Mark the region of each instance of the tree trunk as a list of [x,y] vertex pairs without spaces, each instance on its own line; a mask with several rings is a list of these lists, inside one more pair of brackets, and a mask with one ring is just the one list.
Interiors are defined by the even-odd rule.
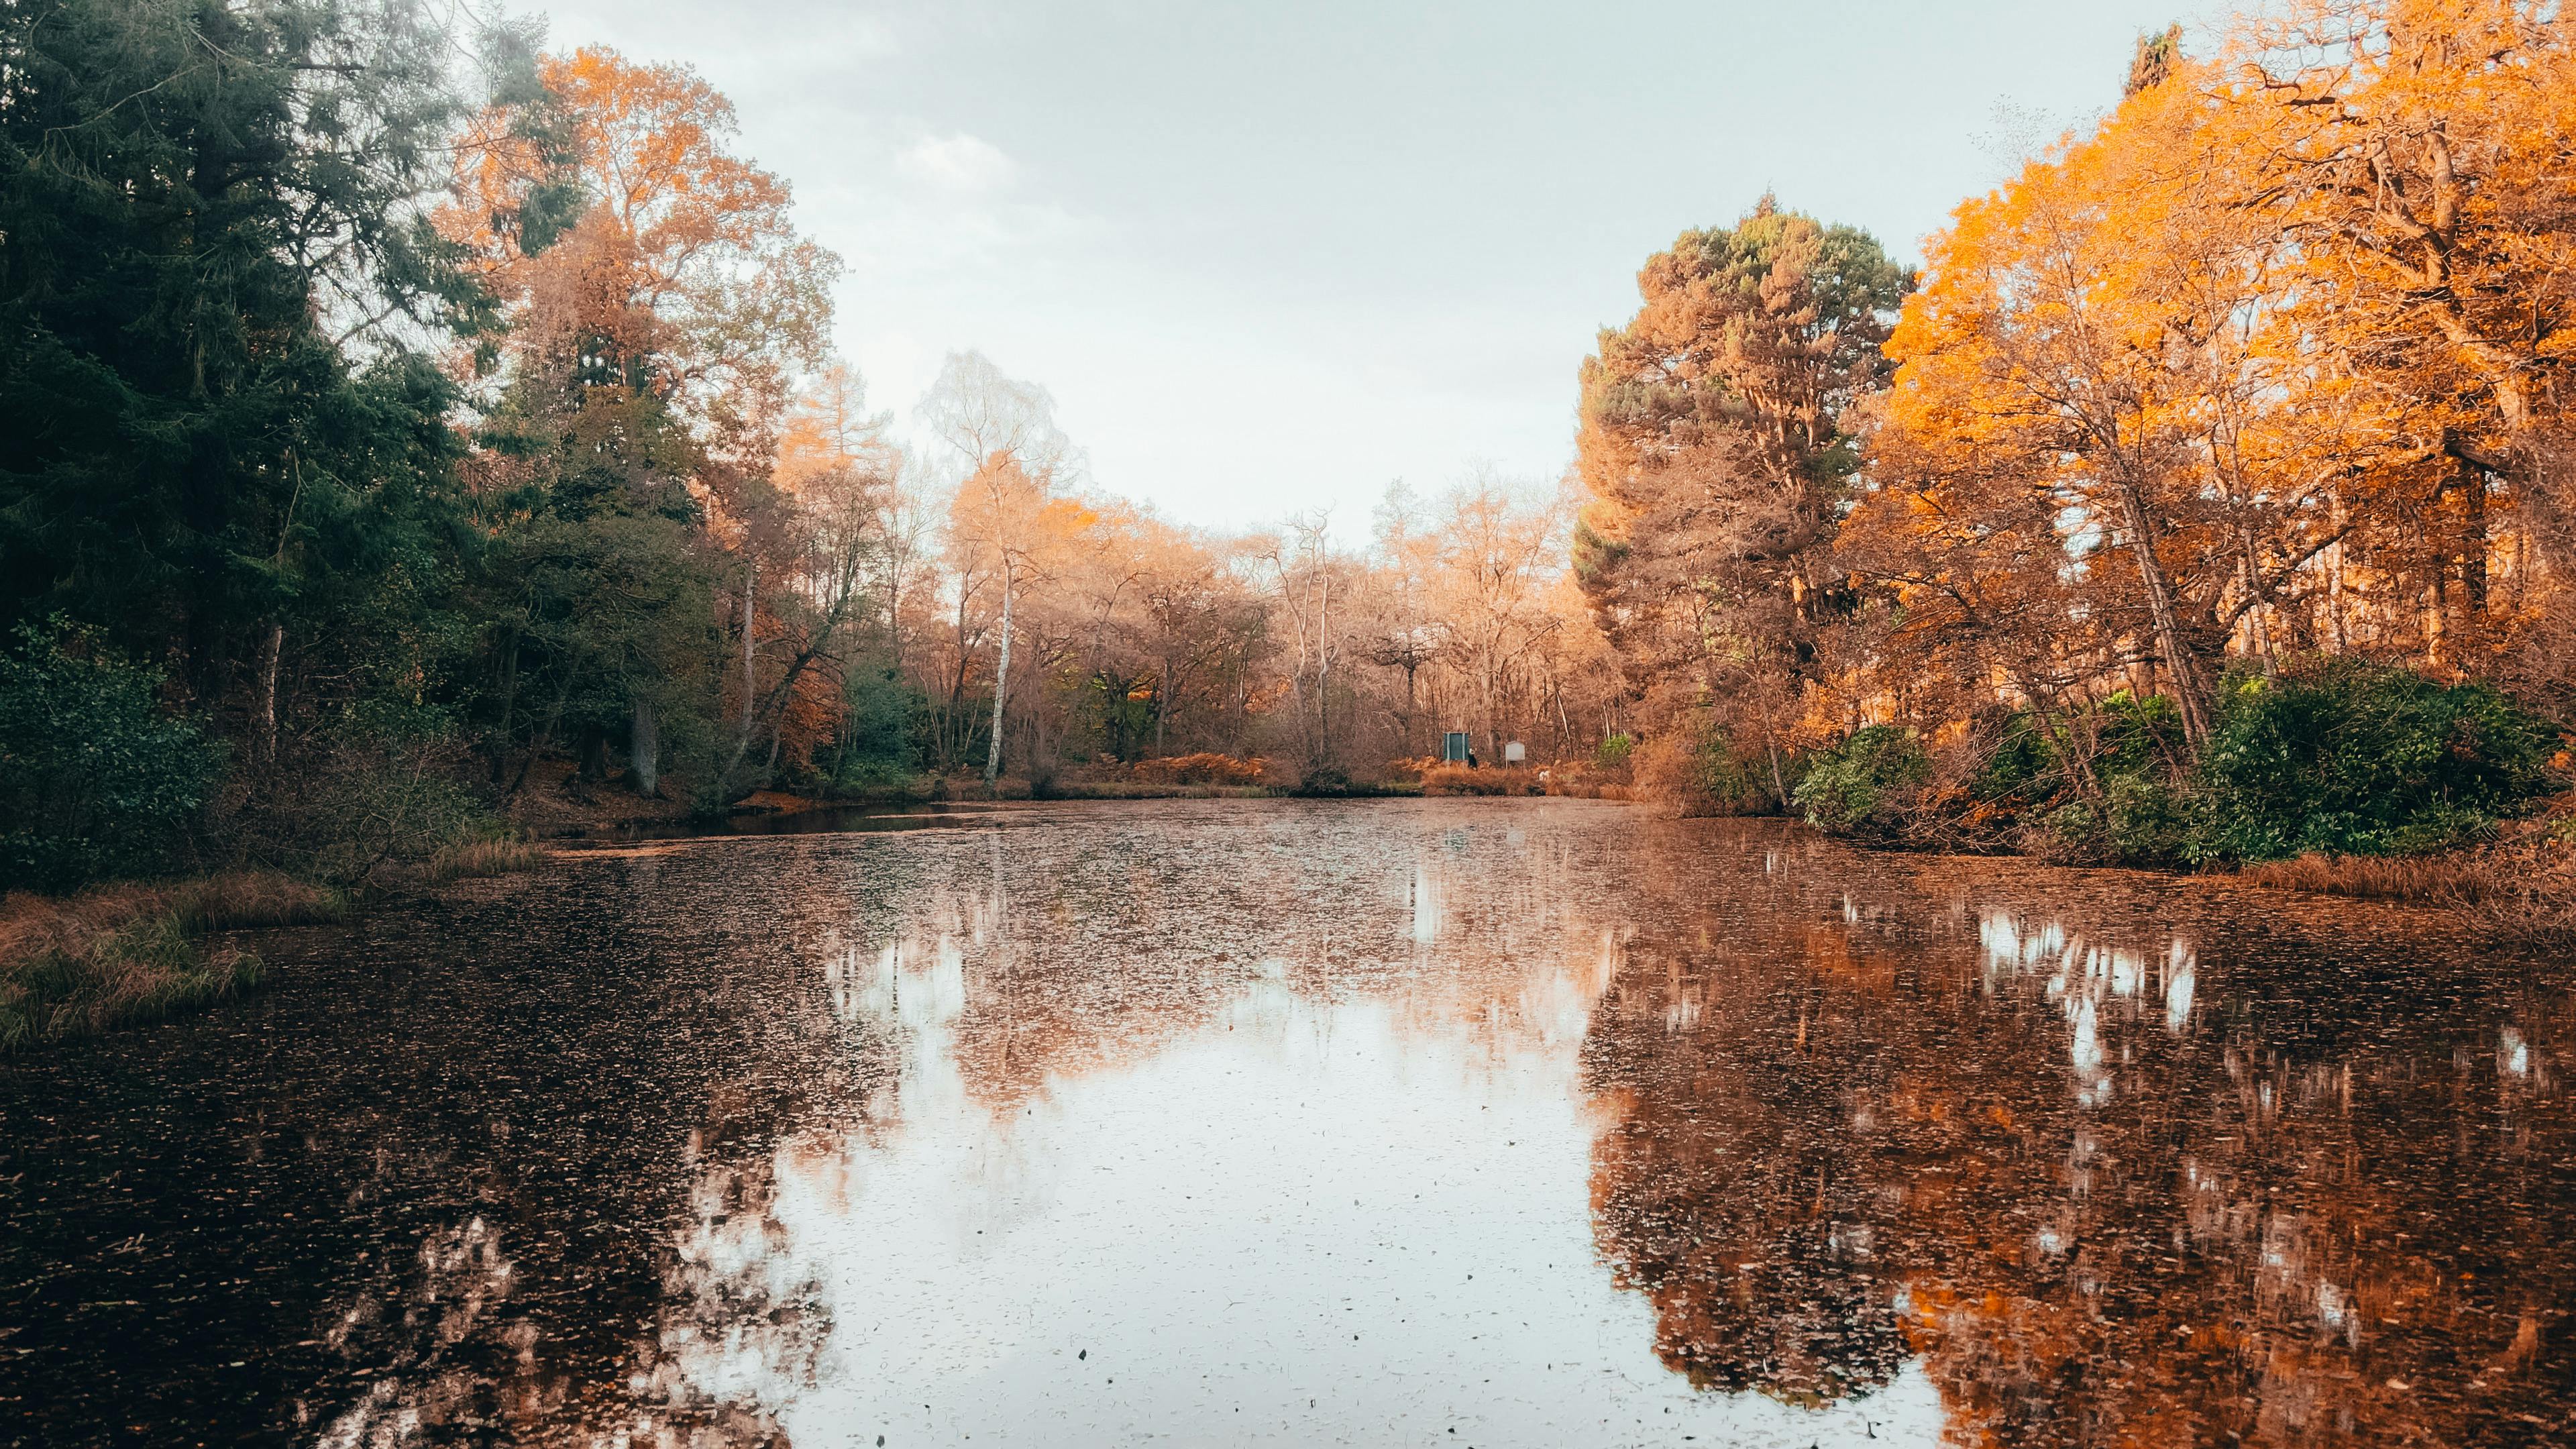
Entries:
[[755,558],[747,561],[744,595],[741,650],[743,695],[741,713],[741,729],[746,745],[753,732],[756,689],[755,670],[755,604],[758,566]]
[[1012,571],[1006,560],[1003,581],[1003,598],[990,736],[983,779],[989,796],[996,794],[1001,759],[1005,704],[1010,657],[1013,593]]
[[499,723],[486,748],[489,754],[491,783],[499,787],[507,774],[519,671],[518,667],[520,646],[518,636],[511,634],[502,657],[503,663]]
[[263,636],[259,663],[258,698],[254,711],[252,750],[254,761],[262,767],[273,765],[277,754],[279,729],[279,699],[278,694],[283,632],[282,623],[272,623]]
[[2330,491],[2330,525],[2335,531],[2328,558],[2327,593],[2327,611],[2336,653],[2348,652],[2349,646],[2344,601],[2347,549],[2343,540],[2346,523],[2345,508],[2339,480]]
[[1417,733],[1418,703],[1417,684],[1418,662],[1408,662],[1405,667],[1405,677],[1407,686],[1404,725],[1405,753],[1409,758],[1413,755]]
[[[1323,761],[1329,763],[1335,755],[1330,722],[1329,674],[1331,658],[1329,636],[1330,574],[1324,572],[1318,615],[1318,664],[1317,679],[1318,731],[1319,747]],[[1319,534],[1318,546],[1319,560],[1324,558]]]
[[2141,491],[2134,482],[2123,481],[2120,488],[2143,585],[2160,654],[2173,677],[2178,705],[2187,742],[2196,748],[2208,733],[2206,702],[2199,663],[2185,640],[2171,583],[2155,550],[2156,534]]
[[636,794],[647,797],[659,797],[659,768],[658,719],[651,703],[639,697],[633,704],[630,731],[630,776]]
[[2467,613],[2473,621],[2482,621],[2487,611],[2489,590],[2488,563],[2487,479],[2484,471],[2464,465],[2462,473],[2464,520],[2462,554],[2462,572],[2464,600]]

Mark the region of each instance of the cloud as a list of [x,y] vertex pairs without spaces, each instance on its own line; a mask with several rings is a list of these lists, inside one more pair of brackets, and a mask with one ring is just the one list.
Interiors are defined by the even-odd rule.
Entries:
[[1016,167],[1007,155],[990,143],[969,134],[959,133],[951,136],[926,138],[905,149],[897,158],[898,169],[907,177],[951,192],[970,193],[993,191],[1008,183]]

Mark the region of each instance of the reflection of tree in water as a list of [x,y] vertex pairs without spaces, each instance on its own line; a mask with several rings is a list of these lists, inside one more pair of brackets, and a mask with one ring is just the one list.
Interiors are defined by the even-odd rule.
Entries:
[[375,1284],[349,1298],[324,1334],[321,1345],[371,1376],[358,1398],[320,1427],[322,1449],[386,1449],[413,1444],[551,1441],[553,1426],[586,1423],[599,1434],[639,1444],[758,1446],[787,1443],[773,1416],[796,1385],[808,1381],[828,1324],[815,1307],[810,1283],[797,1278],[771,1207],[778,1156],[768,1150],[775,1106],[738,1087],[717,1087],[683,1151],[696,1170],[684,1207],[659,1253],[659,1291],[632,1298],[574,1297],[522,1273],[505,1230],[482,1217],[424,1235],[415,1254],[386,1264]]
[[1129,1065],[1215,1023],[1245,994],[1280,987],[1323,998],[1366,996],[1389,1002],[1415,1030],[1471,1029],[1495,1048],[1580,1025],[1591,994],[1563,968],[1569,950],[1590,968],[1599,928],[1560,885],[1575,832],[1564,828],[1282,832],[1275,840],[1238,838],[1235,818],[1207,811],[1227,828],[1212,834],[1173,826],[1191,812],[1176,804],[1154,821],[1045,832],[990,831],[968,844],[947,843],[904,900],[827,934],[819,955],[830,1010],[869,1033],[870,1122],[895,1120],[902,1093],[955,1090],[1005,1122],[1050,1080]]
[[1917,1334],[1956,1410],[2001,1442],[2050,1443],[2117,1435],[2142,1440],[2517,1442],[2529,1432],[2514,1416],[2564,1399],[2564,1370],[2536,1375],[2528,1337],[2554,1294],[2527,1274],[2566,1281],[2546,1203],[2565,1200],[2565,1156],[2516,1162],[2495,1151],[2519,1090],[2497,1074],[2451,1071],[2463,1041],[2493,1038],[2493,1015],[2521,1004],[2407,939],[2403,955],[2374,961],[2365,941],[2304,938],[2272,926],[2235,932],[2228,969],[2214,976],[2187,941],[2156,940],[2139,922],[2116,928],[2138,947],[2089,944],[2060,911],[1989,912],[1979,924],[1979,992],[1962,996],[1943,1035],[1985,1071],[1925,1072],[1917,1109],[1947,1122],[1918,1136],[1949,1191],[1908,1194],[1904,1228]]
[[1891,1379],[1906,1351],[1889,1285],[1879,1274],[1867,1182],[1852,1171],[1844,1118],[1867,1060],[1840,1049],[1851,1037],[1848,989],[1785,956],[1782,970],[1760,976],[1727,970],[1720,953],[1662,937],[1640,937],[1597,1015],[1584,1052],[1587,1081],[1611,1118],[1596,1142],[1593,1182],[1596,1233],[1622,1284],[1644,1291],[1658,1311],[1658,1356],[1703,1389],[1757,1390],[1796,1402],[1827,1401],[1876,1388]]
[[[628,888],[650,896],[662,861],[647,854],[594,867],[588,904],[515,899],[506,926],[487,918],[392,940],[389,953],[424,952],[467,1009],[387,1022],[404,1048],[335,1063],[331,1086],[388,1084],[397,1090],[312,1093],[344,1114],[291,1164],[357,1209],[383,1203],[361,1273],[332,1290],[310,1348],[329,1368],[308,1378],[292,1422],[332,1446],[575,1441],[580,1428],[629,1433],[634,1442],[757,1444],[775,1439],[765,1400],[725,1372],[754,1323],[771,1359],[792,1366],[801,1297],[765,1277],[774,1228],[766,1214],[774,1146],[849,1094],[844,1032],[782,981],[770,931],[799,946],[823,934],[811,908],[793,894],[634,930],[611,904]],[[363,1151],[355,1162],[313,1152],[314,1143]],[[550,949],[527,960],[530,938]]]
[[[2561,1085],[2576,1032],[2563,971],[2522,973],[2416,916],[2188,881],[1855,854],[1744,829],[1498,812],[1470,830],[1407,824],[1438,812],[1391,806],[1359,829],[1282,809],[1267,834],[1217,810],[1087,815],[1081,829],[762,846],[761,868],[697,846],[589,861],[559,889],[385,914],[310,969],[327,985],[172,1029],[135,1081],[63,1085],[13,1145],[37,1178],[87,1185],[101,1222],[31,1215],[9,1250],[50,1265],[13,1344],[30,1440],[89,1443],[112,1412],[143,1437],[495,1443],[625,1431],[632,1442],[761,1442],[817,1364],[795,1214],[935,1110],[991,1119],[992,1172],[1013,1172],[1012,1119],[1056,1082],[1246,1020],[1227,1003],[1359,1001],[1409,1043],[1466,1044],[1468,1061],[1565,1063],[1552,1045],[1584,1032],[1580,1071],[1603,1118],[1592,1161],[1597,1243],[1617,1274],[1655,1304],[1664,1361],[1706,1386],[1754,1386],[1795,1401],[1864,1393],[1911,1352],[1969,1441],[2576,1443],[2563,1209],[2576,1198],[2576,1140]],[[212,1341],[252,1361],[233,1378],[160,1372]],[[151,1300],[132,1326],[50,1305]],[[189,1094],[226,1103],[218,1132],[166,1105]]]
[[414,1263],[398,1266],[393,1291],[358,1296],[325,1332],[322,1341],[332,1351],[376,1365],[380,1377],[325,1427],[317,1442],[321,1449],[370,1449],[416,1442],[429,1430],[542,1408],[545,1393],[534,1373],[535,1328],[521,1317],[493,1335],[490,1321],[507,1311],[515,1266],[502,1252],[498,1232],[479,1216],[458,1227],[424,1238]]
[[664,1277],[664,1300],[626,1376],[637,1407],[625,1430],[631,1443],[713,1444],[783,1448],[789,1441],[777,1418],[797,1389],[811,1383],[831,1323],[818,1302],[817,1285],[789,1250],[788,1233],[773,1212],[778,1164],[802,1173],[817,1167],[811,1138],[781,1146],[776,1157],[755,1163],[708,1163],[692,1192],[691,1221],[676,1231]]
[[[1595,1152],[1596,1225],[1606,1258],[1656,1303],[1664,1359],[1706,1386],[1751,1386],[1792,1399],[1857,1392],[1883,1380],[1904,1348],[1921,1354],[1964,1440],[2000,1443],[2384,1442],[2509,1443],[2568,1434],[2569,1366],[2552,1348],[2569,1273],[2554,1222],[2571,1193],[2569,1125],[2554,1081],[2569,1026],[2566,988],[2518,989],[2469,950],[2428,952],[2422,924],[2316,903],[2294,927],[2256,898],[2194,901],[2194,914],[2227,943],[2216,964],[2157,924],[2150,895],[2130,883],[1985,881],[1979,866],[1843,860],[1829,873],[1874,907],[1687,862],[1645,880],[1635,903],[1638,937],[1586,1045],[1586,1075],[1611,1116]],[[1970,912],[1969,896],[2020,897]]]
[[[1050,1190],[1022,1136],[1022,1117],[1066,1079],[1133,1065],[1196,1033],[1260,1027],[1301,999],[1367,998],[1404,1034],[1470,1041],[1494,1064],[1573,1041],[1608,976],[1611,954],[1557,884],[1566,857],[1557,831],[1450,830],[1426,839],[1401,830],[1306,835],[1256,869],[1205,858],[1205,836],[1153,827],[1020,834],[998,831],[919,842],[904,888],[801,941],[816,969],[813,1002],[843,1036],[844,1098],[771,1144],[764,1160],[709,1163],[697,1182],[692,1222],[675,1236],[660,1314],[638,1339],[627,1374],[634,1442],[776,1443],[781,1410],[814,1380],[835,1328],[816,1278],[846,1246],[847,1225],[882,1210],[866,1186],[912,1139],[932,1142],[926,1161],[968,1172],[955,1201],[981,1230],[1043,1209]],[[776,1210],[782,1196],[809,1209],[805,1217]],[[971,1147],[943,1164],[941,1141]]]

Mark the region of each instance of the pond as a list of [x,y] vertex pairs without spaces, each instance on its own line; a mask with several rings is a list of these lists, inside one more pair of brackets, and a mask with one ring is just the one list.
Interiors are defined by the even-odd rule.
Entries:
[[0,1065],[0,1444],[1283,1444],[2530,1443],[2576,1435],[2569,1329],[2576,1149],[2566,1092],[2576,969],[2486,944],[2443,915],[2151,875],[1850,851],[1782,823],[1662,821],[1614,803],[1484,800],[1040,805],[880,831],[644,841],[568,851],[541,872],[378,908],[352,927],[262,934],[272,984],[211,1013]]

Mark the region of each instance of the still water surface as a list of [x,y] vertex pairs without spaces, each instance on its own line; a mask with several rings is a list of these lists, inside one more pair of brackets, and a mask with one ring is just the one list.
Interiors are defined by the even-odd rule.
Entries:
[[570,853],[543,873],[375,912],[355,928],[264,935],[275,984],[244,1004],[0,1068],[0,1444],[1210,1444],[2553,1443],[2576,1437],[2569,1313],[2576,1153],[2566,1095],[2576,967],[2483,944],[2435,915],[2142,875],[1855,853],[1774,824],[1663,821],[1597,802],[1174,802],[1029,808],[894,831],[645,842]]

